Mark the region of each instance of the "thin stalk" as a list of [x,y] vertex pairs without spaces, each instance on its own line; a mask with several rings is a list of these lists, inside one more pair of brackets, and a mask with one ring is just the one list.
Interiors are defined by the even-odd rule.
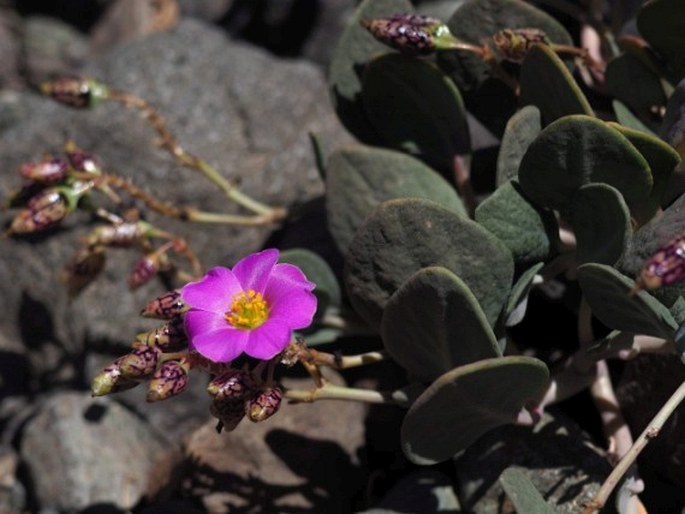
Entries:
[[368,352],[356,355],[346,356],[339,356],[332,354],[309,349],[308,351],[310,362],[317,365],[324,365],[335,369],[340,370],[358,367],[383,361],[387,359],[387,353],[382,351]]
[[289,389],[284,389],[284,397],[292,401],[310,403],[320,400],[338,400],[357,401],[376,404],[396,404],[390,393],[383,392],[372,390],[344,387],[326,383],[321,387],[311,390]]
[[619,462],[611,473],[604,482],[595,496],[588,504],[582,514],[592,514],[596,512],[604,506],[607,500],[623,476],[630,468],[649,441],[657,436],[665,423],[674,411],[682,402],[685,398],[685,382],[683,382],[672,395],[655,416],[636,440],[630,449]]

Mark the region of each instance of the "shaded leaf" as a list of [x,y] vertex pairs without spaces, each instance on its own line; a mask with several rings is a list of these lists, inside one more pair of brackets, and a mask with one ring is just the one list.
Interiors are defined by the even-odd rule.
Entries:
[[685,131],[685,80],[682,80],[676,87],[669,99],[666,106],[666,110],[662,124],[659,130],[659,136],[663,139],[677,151],[681,157],[685,157],[685,139],[683,135]]
[[368,118],[386,146],[406,152],[418,157],[439,169],[450,169],[454,156],[470,153],[469,133],[462,98],[454,84],[436,67],[427,61],[397,54],[387,54],[371,61],[366,68],[363,76],[362,99]]
[[330,156],[328,164],[328,175],[326,183],[326,203],[329,227],[340,250],[345,253],[357,230],[365,218],[377,205],[386,200],[405,197],[418,197],[432,200],[462,216],[466,216],[466,211],[461,200],[454,189],[436,172],[418,160],[400,152],[363,146],[350,146],[338,150]]
[[507,124],[501,143],[497,163],[497,170],[496,185],[500,186],[509,180],[517,178],[520,162],[528,147],[540,132],[542,128],[540,110],[532,104],[521,109],[511,117]]
[[525,271],[521,275],[515,283],[512,289],[504,311],[505,326],[509,327],[514,326],[522,321],[526,311],[528,295],[533,285],[536,274],[541,270],[545,263],[540,262],[532,266]]
[[387,201],[376,208],[362,224],[350,246],[346,257],[345,281],[352,306],[372,327],[379,328],[383,310],[390,296],[416,271],[429,266],[443,266],[459,276],[476,296],[491,325],[497,320],[510,289],[513,275],[513,261],[510,252],[502,242],[480,225],[430,201],[419,199],[401,199]]
[[685,76],[685,3],[680,0],[653,0],[644,4],[637,15],[637,26],[640,33],[649,43],[666,61],[670,80],[675,84]]
[[386,350],[394,360],[413,375],[422,380],[429,381],[455,367],[479,360],[501,356],[497,341],[477,300],[461,279],[447,269],[439,267],[428,267],[420,270],[410,277],[389,299],[382,319],[381,334]]
[[499,479],[503,488],[515,507],[517,512],[529,514],[554,514],[554,510],[549,506],[543,497],[530,480],[521,470],[511,467],[504,470]]
[[653,134],[653,131],[631,112],[627,106],[618,100],[613,100],[612,105],[617,121],[623,126],[627,127],[647,133]]
[[573,196],[571,206],[571,221],[577,241],[576,261],[580,264],[588,262],[593,262],[613,265],[620,257],[625,249],[631,234],[630,212],[623,198],[618,190],[606,184],[585,184],[578,189]]
[[560,211],[563,216],[568,216],[572,195],[581,185],[589,183],[607,183],[620,191],[634,216],[648,200],[652,185],[652,178],[648,163],[636,148],[623,136],[604,122],[585,115],[572,115],[560,119],[547,126],[529,147],[522,160],[519,172],[519,181],[525,194],[540,205]]
[[538,44],[533,46],[521,65],[520,78],[520,101],[522,105],[534,105],[539,108],[542,117],[543,127],[562,117],[575,114],[593,115],[592,108],[564,63],[557,55],[553,49],[548,46]]
[[645,291],[641,291],[631,297],[629,293],[635,282],[611,267],[603,264],[590,263],[579,266],[578,271],[578,278],[581,288],[591,307],[594,315],[608,327],[612,329],[672,339],[677,325],[671,314],[665,306]]
[[544,363],[534,358],[521,356],[508,356],[483,360],[454,369],[441,376],[416,400],[407,413],[401,428],[401,439],[403,452],[412,462],[422,465],[430,465],[446,460],[467,447],[482,435],[493,428],[513,422],[520,410],[525,404],[539,399],[546,389],[549,378],[549,373]]

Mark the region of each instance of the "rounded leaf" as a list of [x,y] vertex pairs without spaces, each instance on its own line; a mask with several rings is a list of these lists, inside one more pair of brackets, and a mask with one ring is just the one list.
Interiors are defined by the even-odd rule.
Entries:
[[544,126],[564,116],[575,114],[593,115],[592,108],[564,63],[550,46],[537,44],[533,46],[521,65],[520,78],[520,100],[522,105],[534,105],[539,108]]
[[551,253],[552,245],[558,233],[558,226],[554,214],[531,204],[521,193],[518,183],[510,181],[500,187],[477,207],[475,214],[475,220],[503,241],[511,251],[516,265],[528,266],[532,263],[546,260]]
[[653,0],[644,4],[638,13],[637,24],[639,32],[649,43],[654,50],[666,60],[670,80],[676,83],[685,76],[685,3],[680,0]]
[[462,98],[457,88],[436,66],[427,61],[398,54],[388,54],[372,60],[364,70],[361,96],[369,120],[385,145],[391,148],[404,151],[418,157],[439,169],[450,169],[454,156],[470,153],[469,132]]
[[418,271],[407,280],[390,298],[382,318],[381,333],[385,348],[393,359],[411,374],[424,381],[430,381],[455,367],[483,359],[501,356],[495,336],[476,298],[460,278],[445,268],[429,267]]
[[528,147],[542,130],[540,110],[532,104],[521,109],[511,117],[507,123],[498,154],[496,184],[500,186],[509,180],[517,178],[521,160]]
[[629,210],[618,190],[606,184],[587,184],[580,187],[573,196],[571,206],[571,222],[576,236],[577,244],[576,259],[579,264],[590,262],[606,264],[614,264],[624,252],[632,231]]
[[645,291],[640,291],[634,295],[629,294],[635,282],[611,267],[603,264],[589,263],[579,266],[578,271],[578,278],[582,291],[591,307],[594,315],[608,327],[612,329],[672,339],[678,326],[667,308],[660,302]]
[[543,268],[544,263],[540,262],[532,266],[523,272],[514,285],[511,292],[505,307],[504,312],[505,325],[508,327],[514,326],[522,321],[526,311],[528,295],[533,286],[536,274]]
[[352,306],[372,327],[379,328],[383,311],[390,296],[415,272],[428,266],[443,266],[461,278],[476,296],[491,326],[497,319],[511,287],[513,272],[513,260],[510,252],[502,242],[476,222],[466,219],[431,201],[420,199],[400,199],[385,202],[376,208],[360,227],[348,250],[345,265],[345,282]]
[[334,152],[329,158],[326,185],[326,204],[329,228],[340,250],[345,253],[357,230],[367,215],[379,204],[387,200],[405,197],[419,197],[432,200],[462,216],[466,216],[466,211],[461,200],[452,186],[436,172],[418,160],[401,152],[358,145],[345,147]]
[[336,113],[347,129],[363,142],[376,143],[378,138],[367,119],[359,96],[361,91],[361,70],[372,57],[380,53],[389,53],[388,47],[374,38],[359,22],[366,20],[387,17],[397,13],[408,13],[413,11],[413,5],[407,0],[364,0],[358,6],[340,38],[332,56],[328,76],[328,82],[330,93]]
[[401,442],[404,453],[412,462],[422,465],[431,465],[448,459],[471,444],[488,431],[496,427],[513,422],[523,406],[532,401],[538,400],[548,386],[549,372],[544,363],[534,358],[522,356],[509,356],[483,360],[454,369],[441,376],[422,393],[408,411],[401,428]]
[[602,121],[583,115],[572,115],[560,119],[547,126],[529,147],[522,160],[519,172],[519,182],[525,194],[540,205],[560,211],[564,216],[568,216],[572,195],[581,185],[589,183],[605,183],[619,189],[634,216],[648,199],[652,186],[652,178],[648,163],[636,148],[622,135]]

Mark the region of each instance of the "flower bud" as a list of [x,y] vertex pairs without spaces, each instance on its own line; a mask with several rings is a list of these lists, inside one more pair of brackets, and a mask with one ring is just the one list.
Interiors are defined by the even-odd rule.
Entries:
[[148,318],[171,319],[185,312],[188,308],[184,302],[179,291],[174,290],[163,294],[152,300],[151,300],[141,312],[140,315]]
[[115,224],[102,225],[95,228],[86,238],[85,243],[88,245],[99,245],[119,247],[129,247],[139,242],[147,236],[151,227],[149,223],[142,221],[135,221],[131,222],[123,222]]
[[492,37],[493,43],[504,59],[516,63],[521,63],[524,59],[534,44],[544,44],[549,45],[550,42],[545,32],[539,29],[533,28],[522,28],[518,29],[505,29],[495,33]]
[[391,17],[371,20],[364,20],[360,23],[378,40],[406,54],[413,55],[422,55],[429,54],[437,50],[453,48],[458,41],[450,32],[448,27],[438,19],[416,14],[398,14]]
[[104,267],[106,259],[105,250],[101,245],[94,247],[81,247],[65,267],[62,273],[61,277],[67,288],[70,296],[74,296],[79,293],[97,277]]
[[149,346],[159,347],[164,352],[171,352],[181,350],[187,348],[187,336],[183,324],[183,316],[179,315],[173,318],[159,328],[140,334],[136,337],[137,341]]
[[254,391],[255,383],[250,373],[244,370],[229,369],[216,376],[207,386],[207,392],[217,400],[232,399],[241,400]]
[[122,375],[127,378],[137,380],[145,379],[152,375],[155,371],[159,362],[159,358],[162,352],[158,347],[141,346],[133,349],[133,350],[119,359],[119,366]]
[[48,158],[41,161],[25,163],[20,166],[20,174],[25,178],[40,183],[50,185],[60,183],[66,178],[69,166],[66,160],[59,158]]
[[170,360],[163,363],[158,367],[149,383],[146,398],[147,402],[152,402],[164,400],[179,394],[185,390],[188,384],[189,379],[188,375],[190,366],[186,359]]
[[97,174],[101,173],[101,167],[94,155],[81,149],[72,141],[68,141],[65,145],[64,150],[71,166],[76,171]]
[[95,106],[103,100],[107,99],[109,95],[109,90],[106,85],[92,79],[77,77],[64,77],[44,82],[41,86],[42,92],[60,103],[77,108],[90,108]]
[[254,422],[260,422],[269,418],[279,410],[283,395],[282,389],[278,386],[274,386],[265,389],[250,401],[245,403],[246,413],[249,419]]
[[64,219],[72,211],[62,188],[48,188],[42,190],[30,198],[25,208],[20,211],[15,217],[12,222],[9,229],[9,234],[24,234],[36,232],[48,229],[56,225]]
[[681,235],[672,239],[666,244],[658,249],[652,257],[648,259],[644,266],[638,279],[638,288],[645,287],[648,289],[656,289],[664,285],[668,285],[685,280],[685,235]]
[[121,370],[119,364],[120,359],[118,359],[106,367],[98,374],[94,377],[91,383],[91,396],[102,396],[130,389],[138,385],[138,382],[128,379],[121,374]]
[[210,414],[218,419],[219,421],[216,428],[217,432],[221,433],[222,429],[230,432],[236,428],[245,415],[245,410],[244,401],[241,399],[232,399],[227,399],[219,400],[215,399],[210,405]]
[[135,264],[128,278],[127,282],[131,290],[134,290],[150,281],[159,272],[165,258],[165,254],[155,251],[153,251],[141,257]]

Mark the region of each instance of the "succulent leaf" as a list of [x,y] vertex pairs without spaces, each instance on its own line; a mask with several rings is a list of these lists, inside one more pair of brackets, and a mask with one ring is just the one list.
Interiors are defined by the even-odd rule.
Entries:
[[509,180],[517,178],[521,160],[531,142],[535,139],[542,129],[540,110],[532,104],[521,109],[511,117],[507,123],[498,154],[496,183],[498,187]]
[[612,107],[618,123],[625,127],[626,127],[652,134],[654,132],[646,125],[623,103],[617,100],[612,100]]
[[543,127],[562,117],[574,114],[584,114],[593,117],[593,111],[588,101],[565,64],[549,46],[536,44],[531,49],[521,65],[520,78],[520,101],[522,105],[534,105],[540,109]]
[[449,183],[436,172],[418,160],[400,152],[364,146],[350,146],[338,150],[331,155],[328,164],[328,175],[326,183],[327,209],[329,228],[340,250],[345,253],[353,238],[355,233],[367,215],[381,202],[392,199],[406,197],[418,197],[432,200],[461,216],[466,216],[466,211],[461,200]]
[[396,54],[387,54],[370,61],[364,71],[361,95],[365,111],[372,125],[386,146],[404,151],[420,158],[437,169],[450,170],[453,157],[470,153],[470,139],[463,102],[460,93],[451,81],[433,64],[423,60]]
[[579,264],[593,262],[612,265],[616,263],[623,253],[630,238],[632,230],[629,210],[620,192],[615,188],[606,184],[584,184],[573,194],[571,205],[571,221],[577,241],[576,259]]
[[382,318],[381,333],[385,348],[394,360],[418,379],[430,381],[455,367],[484,359],[502,356],[494,335],[476,298],[463,281],[453,273],[443,267],[429,267],[416,271],[390,298]]
[[517,512],[532,514],[554,514],[554,510],[549,505],[527,476],[521,470],[511,467],[509,467],[501,474],[499,479],[501,484],[507,495],[513,504]]
[[524,405],[539,398],[545,392],[550,374],[544,363],[534,358],[522,356],[508,356],[483,360],[453,369],[438,378],[421,394],[408,411],[401,428],[401,439],[403,452],[413,462],[420,465],[430,465],[446,460],[467,447],[483,434],[496,427],[512,422]]
[[476,222],[461,217],[455,213],[431,201],[413,198],[387,201],[376,208],[360,227],[348,250],[345,266],[345,281],[352,306],[372,327],[379,328],[383,311],[390,296],[416,271],[429,266],[443,266],[459,276],[476,296],[491,325],[495,323],[509,294],[513,275],[513,261],[510,251],[502,242]]
[[635,282],[613,268],[605,264],[588,263],[578,267],[578,279],[582,290],[593,311],[594,315],[607,326],[613,329],[665,338],[672,339],[678,326],[666,306],[645,291],[640,291],[633,295],[629,294]]
[[666,61],[670,80],[675,84],[685,76],[685,3],[679,0],[653,0],[644,4],[637,15],[637,26],[640,33],[649,43]]
[[503,318],[507,327],[513,326],[519,323],[524,317],[527,305],[527,301],[528,295],[533,285],[533,282],[536,275],[545,264],[541,262],[532,266],[522,273],[512,288],[510,295],[504,310],[504,314]]

